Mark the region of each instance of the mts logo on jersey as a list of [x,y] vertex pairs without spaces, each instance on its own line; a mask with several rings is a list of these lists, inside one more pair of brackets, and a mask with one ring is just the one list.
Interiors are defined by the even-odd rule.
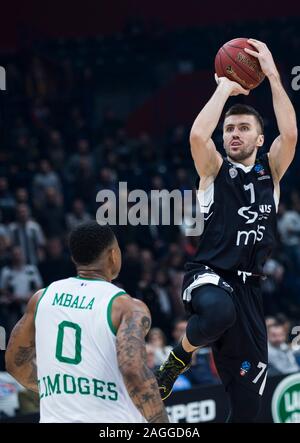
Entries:
[[258,225],[256,230],[244,231],[238,231],[237,236],[236,245],[239,246],[240,244],[247,245],[252,241],[252,244],[255,244],[257,240],[258,242],[262,240],[264,235],[265,227],[266,226],[262,226]]

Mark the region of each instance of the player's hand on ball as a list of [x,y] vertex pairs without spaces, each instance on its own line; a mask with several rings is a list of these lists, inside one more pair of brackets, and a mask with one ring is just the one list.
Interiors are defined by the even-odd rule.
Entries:
[[262,70],[264,74],[268,77],[275,75],[279,75],[272,55],[266,44],[253,38],[247,40],[248,43],[252,45],[254,49],[253,51],[247,48],[244,49],[244,51],[258,59]]
[[230,96],[236,96],[240,94],[248,95],[250,91],[251,90],[243,88],[240,84],[234,81],[229,80],[227,77],[218,77],[216,73],[215,74],[215,78],[217,85],[220,85],[229,88],[230,94]]

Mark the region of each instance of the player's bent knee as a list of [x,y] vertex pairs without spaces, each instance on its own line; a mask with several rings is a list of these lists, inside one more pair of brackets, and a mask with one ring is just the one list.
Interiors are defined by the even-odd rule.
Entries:
[[221,288],[211,285],[206,285],[194,290],[193,299],[192,301],[195,314],[190,326],[190,320],[188,326],[190,335],[195,339],[198,334],[198,340],[202,334],[206,338],[206,343],[216,340],[223,332],[233,325],[236,319],[236,310],[233,302],[229,294]]
[[208,316],[195,314],[189,319],[186,331],[186,335],[188,340],[190,344],[196,347],[200,346],[204,346],[213,342],[219,338],[222,334],[227,329],[234,323],[236,316],[235,312],[229,312],[219,317]]

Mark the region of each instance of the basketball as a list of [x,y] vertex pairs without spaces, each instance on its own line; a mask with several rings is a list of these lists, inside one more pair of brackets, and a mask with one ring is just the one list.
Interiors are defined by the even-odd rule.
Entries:
[[236,38],[224,44],[219,50],[215,58],[215,70],[219,78],[220,77],[226,77],[231,80],[237,82],[246,89],[254,89],[263,81],[265,76],[261,69],[258,59],[249,54],[244,51],[244,47],[255,51],[255,48],[248,43],[246,38]]

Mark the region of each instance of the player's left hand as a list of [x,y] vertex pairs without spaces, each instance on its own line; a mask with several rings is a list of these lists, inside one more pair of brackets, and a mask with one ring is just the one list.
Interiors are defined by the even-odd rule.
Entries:
[[246,41],[253,46],[257,50],[251,50],[247,48],[244,48],[244,51],[258,59],[262,70],[264,74],[268,77],[270,77],[274,75],[278,76],[278,72],[272,55],[266,44],[262,42],[251,38]]

